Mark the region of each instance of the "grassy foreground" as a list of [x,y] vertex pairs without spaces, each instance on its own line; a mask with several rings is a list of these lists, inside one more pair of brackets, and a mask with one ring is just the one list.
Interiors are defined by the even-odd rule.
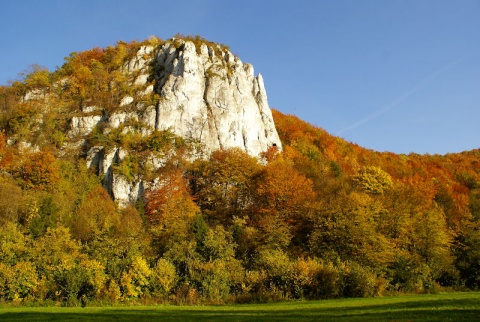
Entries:
[[283,321],[480,321],[480,292],[454,293],[376,298],[360,299],[348,299],[321,301],[289,302],[261,304],[214,306],[150,306],[66,308],[56,307],[14,307],[0,308],[0,321],[145,321]]

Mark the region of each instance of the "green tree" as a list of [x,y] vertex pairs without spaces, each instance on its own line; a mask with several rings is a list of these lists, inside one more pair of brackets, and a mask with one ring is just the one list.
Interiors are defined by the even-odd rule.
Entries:
[[425,212],[415,214],[413,221],[413,240],[410,246],[412,251],[420,256],[422,260],[431,270],[432,279],[438,279],[448,268],[453,262],[451,250],[452,237],[451,233],[447,227],[445,216],[441,208],[437,207]]
[[58,220],[57,216],[59,209],[55,202],[54,203],[53,195],[47,195],[44,199],[43,197],[39,206],[38,216],[35,216],[29,223],[29,229],[34,237],[42,236],[46,232],[47,228],[55,228]]
[[32,241],[29,235],[24,234],[19,225],[15,223],[11,222],[7,222],[7,223],[0,225],[0,262],[6,265],[11,266],[15,265],[17,262],[27,260],[32,257],[31,256]]
[[[243,280],[243,269],[239,260],[235,259],[235,245],[232,240],[231,234],[224,230],[223,226],[219,225],[213,228],[209,228],[201,225],[201,221],[196,226],[196,232],[197,246],[202,246],[197,249],[201,256],[194,257],[191,263],[191,268],[189,278],[198,288],[207,299],[214,302],[222,302],[230,293],[234,288],[241,284]],[[205,227],[205,229],[197,229],[200,227]]]
[[80,288],[82,276],[78,276],[78,262],[81,256],[81,247],[79,243],[71,238],[70,231],[63,227],[56,228],[47,228],[46,234],[33,242],[32,256],[36,265],[38,274],[45,280],[46,286],[47,298],[58,300],[64,300],[76,298]]
[[51,85],[51,75],[47,68],[42,66],[36,65],[35,64],[30,66],[28,70],[23,73],[24,78],[23,82],[24,82],[28,90],[35,90],[37,89],[42,90],[46,90],[48,91]]
[[469,223],[465,223],[462,233],[456,237],[455,258],[455,267],[459,270],[461,279],[467,287],[474,289],[480,288],[480,226],[478,222],[471,222]]
[[256,266],[263,274],[265,277],[264,284],[274,292],[278,291],[290,294],[292,293],[292,282],[293,264],[286,252],[279,249],[270,250],[266,249],[259,252],[257,259]]
[[384,269],[393,260],[393,243],[381,232],[381,218],[384,210],[381,204],[375,201],[368,195],[364,193],[357,193],[353,192],[341,204],[334,208],[318,214],[314,219],[315,228],[310,239],[310,243],[314,255],[330,260],[353,261],[357,262],[365,266],[380,269]]
[[120,284],[123,294],[127,298],[136,298],[148,294],[150,286],[150,278],[152,274],[152,271],[149,266],[145,259],[140,256],[135,256],[132,260],[128,268],[128,270],[123,272],[121,277]]

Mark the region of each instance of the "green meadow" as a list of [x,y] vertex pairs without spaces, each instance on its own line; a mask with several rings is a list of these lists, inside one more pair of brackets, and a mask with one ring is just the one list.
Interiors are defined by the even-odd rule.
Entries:
[[94,307],[0,307],[0,321],[197,321],[323,321],[480,321],[480,292],[469,292],[467,293],[450,293],[389,297],[311,301],[283,302],[260,304],[209,306],[134,306]]

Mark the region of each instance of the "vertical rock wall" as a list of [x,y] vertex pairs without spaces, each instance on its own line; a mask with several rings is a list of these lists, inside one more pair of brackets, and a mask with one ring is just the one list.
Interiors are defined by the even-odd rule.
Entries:
[[[108,133],[114,129],[124,125],[124,131],[134,130],[125,125],[133,122],[140,123],[140,133],[144,136],[151,134],[155,130],[169,130],[201,147],[192,158],[206,158],[216,149],[238,147],[253,156],[258,156],[272,146],[282,148],[273,120],[261,74],[255,77],[252,65],[243,63],[228,50],[203,44],[199,45],[187,40],[173,39],[158,48],[145,46],[140,49],[136,56],[124,66],[125,73],[133,80],[133,85],[145,88],[134,97],[127,96],[122,99],[117,110],[109,115],[98,115],[99,107],[84,107],[83,115],[72,118],[70,136],[73,140],[87,137],[101,122],[104,133]],[[130,152],[117,147],[92,146],[87,150],[87,166],[96,167],[104,178],[105,186],[115,200],[124,205],[135,201],[155,182],[147,182],[140,175],[129,181],[114,171],[114,165],[121,162]],[[152,153],[151,162],[155,167],[161,167],[168,155],[158,156]],[[146,106],[145,98],[153,95],[157,103]]]

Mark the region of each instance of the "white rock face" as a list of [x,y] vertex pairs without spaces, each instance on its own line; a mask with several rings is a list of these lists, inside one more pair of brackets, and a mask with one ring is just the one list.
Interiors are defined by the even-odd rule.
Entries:
[[86,113],[90,113],[94,112],[101,111],[101,107],[95,106],[85,106],[83,107],[82,108],[82,112]]
[[[210,47],[204,44],[197,49],[192,41],[173,40],[156,49],[149,46],[141,47],[136,56],[122,67],[126,75],[131,75],[131,82],[138,90],[135,95],[122,97],[116,110],[101,115],[89,115],[100,111],[98,106],[83,108],[84,116],[73,117],[70,122],[71,129],[69,133],[70,138],[87,137],[100,122],[104,135],[123,125],[122,133],[136,131],[145,137],[155,130],[171,130],[177,135],[200,144],[201,148],[192,158],[206,158],[216,150],[224,148],[239,148],[254,156],[258,156],[273,145],[281,150],[282,146],[276,130],[268,103],[262,75],[255,76],[253,67],[249,64],[243,63],[229,51]],[[99,174],[104,175],[104,184],[112,197],[121,205],[131,203],[142,197],[145,190],[156,185],[138,176],[128,179],[115,171],[115,165],[120,163],[129,152],[117,147],[105,149],[101,146],[89,147],[86,158],[87,166],[96,168]],[[155,169],[161,168],[172,155],[161,155],[153,153],[143,162],[147,167]]]
[[[153,47],[143,46],[132,60],[124,66],[126,73],[140,73],[135,79],[135,85],[147,84],[148,80],[149,68],[154,68],[153,73],[156,79],[156,86],[148,85],[139,94],[140,98],[155,93],[160,95],[160,99],[156,106],[149,106],[137,114],[118,111],[106,118],[99,115],[87,115],[72,118],[70,135],[88,135],[100,121],[105,121],[107,130],[116,128],[125,122],[126,118],[138,120],[150,129],[165,130],[169,129],[179,136],[201,143],[204,147],[204,158],[217,149],[237,147],[254,156],[258,156],[274,144],[281,150],[281,143],[275,128],[264,85],[262,75],[255,77],[253,67],[243,63],[229,51],[220,51],[202,44],[197,52],[194,42],[179,40],[162,45],[152,59]],[[120,108],[135,104],[135,97],[125,96],[119,103]],[[86,113],[94,111],[97,107],[85,108]],[[153,58],[155,67],[150,66]]]
[[47,98],[48,94],[47,93],[47,89],[34,89],[29,91],[24,95],[23,100],[26,101],[43,99]]
[[162,97],[156,108],[156,114],[155,128],[160,130],[171,129],[178,135],[201,142],[205,147],[206,156],[218,149],[236,147],[241,148],[251,155],[257,156],[275,144],[281,150],[281,143],[275,128],[264,85],[261,75],[254,77],[253,68],[250,64],[244,64],[230,52],[220,55],[206,45],[202,45],[198,54],[194,43],[186,41],[178,50],[172,43],[165,44],[155,57],[158,71],[156,92]]
[[102,116],[98,115],[93,115],[91,116],[77,117],[73,117],[71,120],[70,125],[72,130],[70,132],[70,136],[72,137],[78,135],[82,135],[82,136],[90,134],[95,126],[102,120]]
[[134,98],[130,96],[127,96],[125,97],[121,100],[120,105],[121,107],[132,103],[134,100]]
[[126,68],[129,73],[132,73],[136,71],[140,71],[146,69],[151,61],[150,56],[154,49],[154,47],[150,46],[141,46],[135,57],[124,66],[125,70]]
[[145,189],[145,182],[142,180],[136,180],[132,182],[128,182],[125,177],[121,176],[122,175],[113,174],[112,183],[112,194],[115,200],[119,203],[120,207],[124,207],[129,204],[134,203],[143,196]]

